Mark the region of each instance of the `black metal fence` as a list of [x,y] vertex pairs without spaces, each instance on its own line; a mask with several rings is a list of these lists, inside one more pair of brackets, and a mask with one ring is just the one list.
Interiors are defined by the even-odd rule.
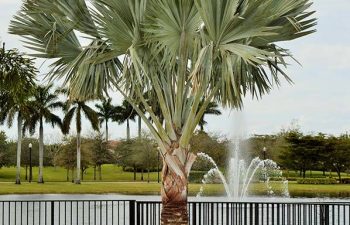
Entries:
[[[97,225],[160,225],[161,203],[156,201],[114,200],[61,200],[57,201],[0,201],[0,225],[88,225],[92,224]],[[189,225],[350,225],[350,203],[289,203],[284,202],[276,203],[246,202],[188,202],[189,220]]]

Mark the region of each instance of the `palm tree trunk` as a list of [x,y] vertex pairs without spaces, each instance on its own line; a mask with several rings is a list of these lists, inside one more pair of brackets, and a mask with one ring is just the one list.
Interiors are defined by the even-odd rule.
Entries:
[[141,139],[141,118],[142,117],[138,116],[138,138]]
[[18,132],[17,149],[17,156],[16,173],[16,179],[15,183],[18,184],[20,184],[21,183],[20,178],[21,155],[21,151],[22,133],[22,117],[20,111],[18,114],[18,119],[17,121],[18,125],[17,129],[18,128],[17,132]]
[[130,130],[129,119],[127,119],[127,140],[130,140]]
[[43,157],[44,151],[43,134],[43,122],[41,117],[40,119],[39,136],[39,172],[38,183],[44,183],[43,176]]
[[105,125],[106,139],[106,145],[108,142],[108,135],[109,137],[108,130],[108,121],[106,118]]
[[[167,151],[172,154],[165,156],[169,159],[163,161],[162,178],[161,196],[163,208],[161,214],[161,225],[188,225],[187,201],[188,189],[188,176],[193,163],[197,157],[193,153],[189,153],[187,149],[181,149],[178,147],[172,147],[174,148]],[[171,159],[172,163],[168,165],[167,162]]]
[[82,183],[81,182],[81,173],[80,175],[81,171],[81,141],[80,132],[77,132],[77,164],[76,173],[77,171],[75,183],[78,184]]

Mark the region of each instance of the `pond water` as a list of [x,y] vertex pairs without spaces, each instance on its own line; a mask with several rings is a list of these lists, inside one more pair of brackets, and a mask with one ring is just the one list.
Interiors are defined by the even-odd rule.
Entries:
[[[132,195],[110,194],[46,194],[26,194],[24,195],[0,195],[0,201],[28,201],[45,200],[49,201],[54,200],[125,200],[148,201],[161,201],[161,197],[158,195]],[[286,198],[278,197],[252,196],[251,197],[247,197],[240,201],[255,202],[318,202],[350,202],[350,197],[337,198],[329,197],[317,197],[313,198],[301,197],[294,197]],[[211,197],[188,197],[189,201],[201,201],[208,202],[212,201],[219,202],[230,202],[231,200],[225,196],[215,196]]]

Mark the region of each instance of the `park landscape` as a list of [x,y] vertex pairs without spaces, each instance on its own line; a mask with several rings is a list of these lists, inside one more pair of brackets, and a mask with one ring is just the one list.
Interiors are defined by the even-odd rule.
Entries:
[[[56,0],[26,0],[11,16],[3,32],[20,40],[21,45],[13,47],[4,38],[0,50],[0,121],[1,125],[0,140],[0,217],[4,224],[29,224],[28,220],[56,224],[74,220],[76,224],[148,224],[180,225],[189,224],[302,224],[346,224],[350,222],[350,138],[345,127],[333,133],[319,130],[306,131],[299,121],[287,116],[288,125],[258,133],[247,132],[243,112],[247,101],[258,102],[288,86],[298,86],[289,67],[304,63],[291,55],[298,45],[289,50],[289,42],[303,41],[317,34],[317,7],[310,0],[185,0],[96,0],[86,1]],[[223,121],[216,132],[209,130],[215,118],[232,121],[229,134],[225,134]],[[258,110],[257,115],[262,124],[267,119]],[[277,108],[287,107],[290,101],[273,106]],[[115,129],[123,130],[122,135],[115,138]],[[289,110],[307,111],[306,107]],[[336,96],[346,102],[345,96]],[[319,104],[316,100],[307,106]],[[226,118],[228,110],[234,113]]]

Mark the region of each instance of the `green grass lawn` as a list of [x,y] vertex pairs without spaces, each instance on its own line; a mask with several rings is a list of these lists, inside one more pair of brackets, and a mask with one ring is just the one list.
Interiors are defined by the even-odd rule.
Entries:
[[[145,182],[83,182],[80,186],[69,182],[46,182],[45,184],[41,184],[24,182],[20,185],[16,185],[11,182],[0,182],[0,194],[69,194],[103,194],[110,193],[136,195],[160,195],[160,184],[153,182],[149,183]],[[289,190],[292,196],[319,197],[350,197],[350,185],[310,185],[298,184],[291,182],[289,185]],[[204,190],[205,195],[210,196],[224,195],[224,190],[222,184],[207,184]],[[256,183],[251,186],[250,193],[253,194],[264,195],[266,192],[265,183]],[[201,184],[189,184],[189,194],[194,197],[198,192],[200,188]]]
[[[0,194],[24,194],[47,193],[69,193],[73,194],[84,193],[93,193],[98,194],[109,193],[132,194],[140,195],[159,194],[160,190],[160,186],[157,182],[157,172],[150,173],[150,179],[151,183],[144,182],[140,182],[141,178],[141,173],[137,173],[137,182],[133,180],[134,176],[133,172],[124,172],[121,167],[113,165],[104,165],[102,169],[102,182],[93,180],[93,168],[89,168],[84,175],[84,181],[82,185],[76,185],[66,181],[66,170],[62,168],[44,167],[44,176],[45,184],[36,184],[38,170],[37,166],[33,168],[33,181],[30,185],[25,179],[25,170],[23,167],[21,172],[22,178],[22,185],[17,185],[13,184],[15,177],[15,167],[4,167],[0,169]],[[318,185],[298,184],[295,182],[289,182],[289,190],[292,196],[316,197],[316,196],[339,197],[350,197],[350,185]],[[222,184],[211,184],[205,186],[204,195],[223,195],[224,191]],[[265,183],[256,183],[251,186],[250,194],[260,194],[264,195],[266,191]],[[189,184],[189,195],[196,195],[200,188],[200,184]],[[281,183],[272,183],[277,193],[281,190]],[[322,171],[314,171],[311,173],[317,177],[322,176]],[[144,181],[147,181],[147,173],[144,173]],[[291,176],[294,172],[289,171],[289,175]],[[347,173],[342,175],[346,177]],[[335,172],[332,176],[335,177]],[[70,174],[70,180],[72,179]]]
[[[114,165],[107,164],[102,166],[102,181],[133,181],[134,177],[134,172],[127,172],[123,171],[121,167]],[[58,167],[45,167],[43,171],[44,173],[44,181],[50,182],[65,181],[67,180],[67,172],[64,168]],[[0,182],[11,181],[15,180],[16,168],[14,167],[4,167],[0,169]],[[88,168],[83,175],[84,181],[93,181],[94,172],[93,168]],[[33,181],[37,181],[38,171],[38,167],[33,167]],[[157,172],[150,172],[150,181],[157,181]],[[24,182],[25,178],[25,168],[21,168],[21,178]],[[141,173],[137,173],[137,181],[141,181]],[[144,176],[144,180],[147,180],[147,174],[145,171]],[[71,170],[69,173],[70,180],[72,179],[71,174]],[[28,177],[29,175],[29,167],[28,169]],[[97,175],[96,175],[98,180],[98,173]],[[75,171],[74,174],[75,177]]]
[[[132,182],[134,178],[134,172],[127,172],[123,171],[121,167],[114,165],[109,164],[102,166],[102,181],[107,182],[109,181],[114,182]],[[67,172],[64,168],[58,167],[44,167],[44,181],[50,182],[65,181],[67,176]],[[11,182],[15,180],[16,168],[14,167],[4,167],[0,169],[0,182]],[[93,168],[88,168],[84,174],[84,181],[94,181],[93,176]],[[322,171],[312,171],[311,173],[309,172],[306,173],[306,177],[323,177]],[[299,174],[294,171],[284,171],[284,176],[292,178],[296,177],[297,179]],[[150,181],[157,181],[157,172],[150,172]],[[33,180],[36,181],[38,173],[38,167],[33,167]],[[25,168],[22,168],[21,173],[21,179],[25,181]],[[137,173],[137,181],[141,181],[141,173]],[[342,178],[349,177],[349,174],[346,173],[342,173]],[[337,174],[334,172],[332,172],[332,176],[337,179]],[[147,174],[145,171],[144,176],[144,180],[147,180]],[[70,181],[71,179],[71,172],[69,172]],[[330,175],[327,171],[326,175],[327,177]],[[29,168],[28,171],[29,174]]]

